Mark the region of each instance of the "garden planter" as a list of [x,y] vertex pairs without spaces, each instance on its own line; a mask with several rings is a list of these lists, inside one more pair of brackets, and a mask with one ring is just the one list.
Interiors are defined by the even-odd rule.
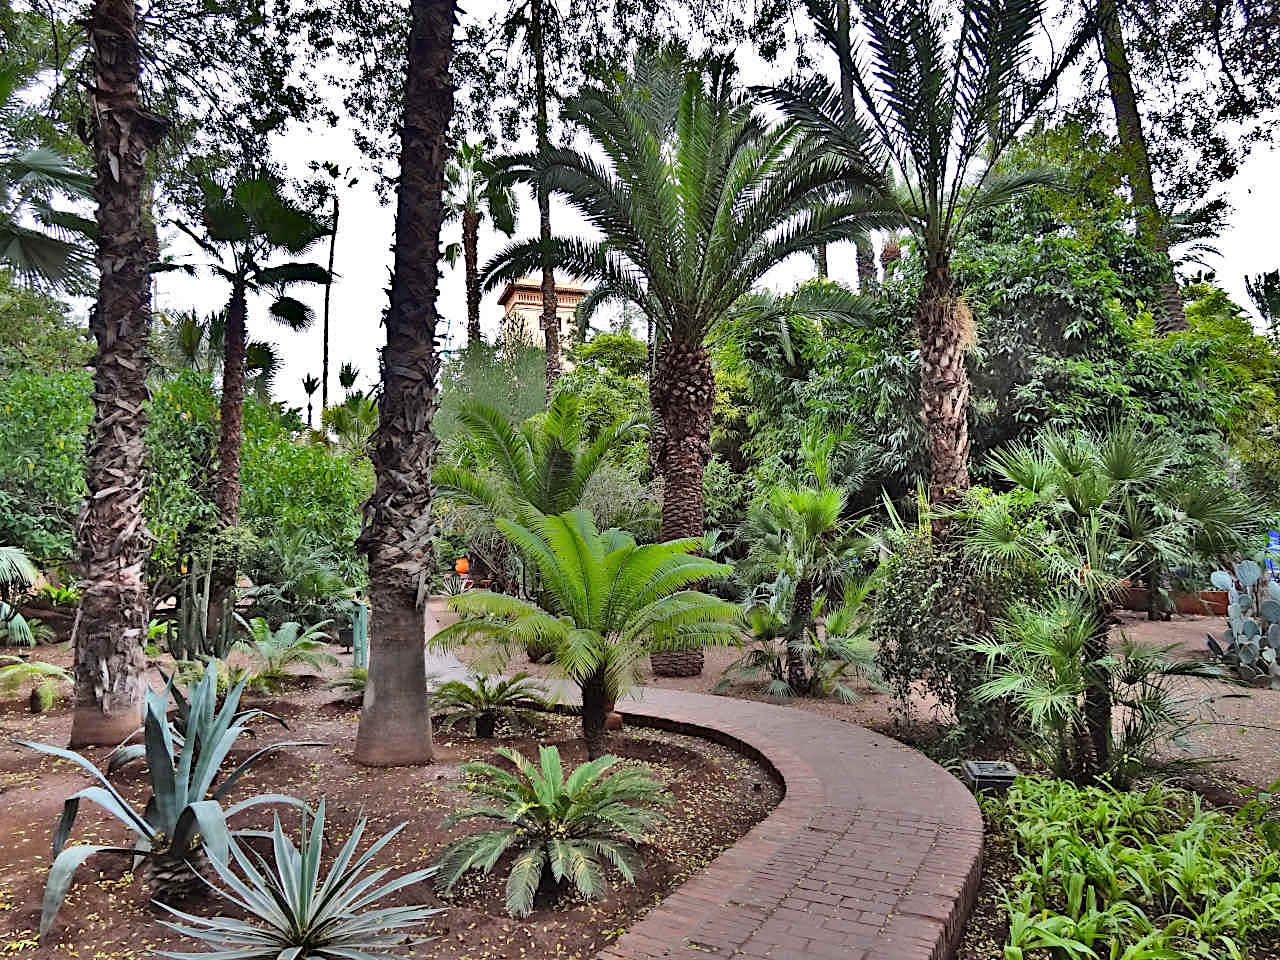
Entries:
[[701,674],[705,665],[705,656],[702,650],[652,653],[650,657],[653,674],[662,677],[691,677]]
[[[1228,599],[1226,591],[1206,590],[1196,594],[1178,593],[1174,595],[1175,610],[1181,615],[1203,615],[1226,616]],[[1130,586],[1127,591],[1124,600],[1124,609],[1145,613],[1148,609],[1148,591],[1144,588]]]

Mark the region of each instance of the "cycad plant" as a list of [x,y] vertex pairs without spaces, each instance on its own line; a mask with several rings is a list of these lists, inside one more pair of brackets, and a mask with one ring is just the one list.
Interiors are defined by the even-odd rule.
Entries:
[[216,957],[228,960],[367,960],[374,957],[404,957],[394,950],[423,942],[406,934],[442,911],[424,906],[373,907],[378,901],[431,877],[433,869],[416,870],[384,883],[386,868],[367,872],[375,857],[403,829],[404,823],[381,837],[362,854],[356,855],[367,821],[362,817],[335,857],[327,875],[321,876],[326,817],[323,798],[308,831],[306,807],[303,811],[300,849],[284,832],[277,816],[271,835],[272,864],[256,852],[232,843],[230,850],[240,874],[228,862],[214,861],[212,867],[223,885],[213,885],[214,891],[250,921],[224,916],[206,917],[191,915],[160,904],[181,922],[161,922],[172,930],[213,949],[202,953],[155,951],[161,956],[184,960]]
[[513,546],[536,563],[542,584],[539,604],[488,591],[470,591],[450,599],[450,606],[464,617],[437,634],[429,643],[443,650],[474,641],[489,645],[499,662],[532,642],[552,649],[555,665],[581,690],[583,735],[590,757],[600,757],[604,750],[606,714],[620,695],[636,682],[639,665],[651,650],[675,650],[734,642],[737,635],[738,607],[688,587],[729,571],[729,567],[691,554],[701,545],[701,539],[640,546],[628,534],[615,530],[598,533],[585,509],[554,516],[536,515],[523,525],[501,518],[496,525]]
[[710,429],[715,386],[706,340],[740,298],[772,268],[791,255],[842,239],[898,217],[858,193],[870,178],[856,163],[845,163],[803,136],[795,124],[770,127],[738,84],[731,56],[695,63],[669,52],[638,58],[636,76],[607,87],[587,86],[565,109],[565,117],[584,131],[590,143],[582,152],[565,149],[515,156],[504,163],[505,173],[562,194],[603,236],[598,240],[554,238],[546,248],[538,241],[517,242],[500,252],[485,269],[487,286],[518,277],[536,268],[546,252],[568,273],[595,281],[594,291],[580,309],[581,316],[609,300],[637,305],[656,333],[651,402],[661,426],[654,434],[664,486],[662,538],[699,537],[703,534],[703,472],[710,455]]
[[478,230],[487,217],[498,231],[509,237],[514,234],[516,222],[516,196],[510,185],[497,176],[493,161],[486,156],[484,143],[468,143],[464,141],[458,145],[455,155],[446,168],[447,195],[446,208],[448,220],[460,220],[462,233],[461,244],[451,244],[444,250],[451,267],[455,264],[459,253],[463,255],[467,304],[467,345],[481,342],[480,315],[480,282],[478,266]]
[[432,478],[438,495],[484,509],[492,516],[517,515],[530,508],[540,513],[555,514],[578,508],[587,485],[613,451],[643,430],[642,423],[620,416],[589,443],[584,436],[578,396],[562,391],[554,396],[546,412],[516,427],[495,408],[477,402],[459,411],[458,420],[466,437],[462,463],[437,467]]
[[[215,712],[216,675],[208,671],[191,696],[193,715],[214,718],[191,729],[178,748],[166,717],[168,694],[147,690],[143,731],[151,796],[140,813],[122,796],[95,765],[76,752],[44,744],[17,740],[20,745],[78,765],[99,783],[80,790],[67,799],[53,838],[54,860],[47,880],[40,925],[40,936],[47,934],[64,900],[76,869],[90,857],[100,853],[143,858],[143,875],[156,898],[177,899],[202,886],[196,871],[208,861],[225,862],[233,835],[226,822],[238,813],[262,804],[301,804],[293,798],[271,794],[250,798],[224,809],[223,804],[242,777],[277,749],[308,744],[293,742],[270,744],[253,753],[215,785],[229,752],[246,727],[234,719],[244,680],[220,710]],[[136,837],[133,847],[87,844],[66,846],[82,800],[90,800],[125,825]]]
[[441,731],[461,724],[469,724],[477,737],[488,740],[494,737],[498,721],[502,720],[517,731],[533,722],[538,712],[548,709],[550,702],[528,673],[519,673],[510,678],[499,678],[493,683],[483,674],[476,676],[472,682],[452,681],[441,685],[432,695],[432,708],[445,714],[440,723]]
[[968,433],[969,381],[965,357],[974,337],[973,323],[950,269],[956,243],[973,213],[997,207],[1028,188],[1055,183],[1056,175],[1048,170],[1002,170],[997,162],[1018,133],[1054,91],[1060,74],[1079,55],[1090,35],[1083,27],[1061,52],[1051,56],[1042,74],[1032,75],[1034,41],[1046,14],[1044,0],[861,0],[860,21],[869,41],[867,57],[847,56],[841,63],[852,89],[844,91],[820,77],[769,92],[788,117],[799,121],[837,154],[880,174],[876,188],[891,198],[918,243],[924,263],[923,286],[916,312],[920,344],[921,396],[929,446],[931,499],[937,503],[954,502],[968,485]]
[[236,618],[240,625],[249,635],[249,639],[237,642],[234,648],[249,653],[257,662],[257,669],[248,680],[250,685],[259,690],[275,690],[287,679],[289,666],[301,663],[319,670],[327,665],[336,665],[339,660],[327,651],[324,631],[332,622],[326,620],[304,629],[297,621],[287,621],[273,631],[266,618],[256,617],[247,622],[237,614]]
[[439,885],[447,892],[470,868],[489,873],[506,852],[515,851],[506,886],[506,911],[521,918],[532,912],[536,893],[550,895],[571,884],[587,901],[600,896],[605,884],[605,865],[612,865],[627,882],[633,882],[638,865],[635,847],[661,818],[660,808],[671,801],[660,782],[646,770],[629,767],[614,770],[620,759],[609,754],[582,764],[566,777],[559,751],[554,747],[541,746],[538,767],[514,749],[498,748],[497,753],[515,765],[514,773],[485,763],[464,764],[464,788],[488,802],[449,815],[446,826],[477,818],[499,824],[495,828],[459,840],[446,849],[437,863]]

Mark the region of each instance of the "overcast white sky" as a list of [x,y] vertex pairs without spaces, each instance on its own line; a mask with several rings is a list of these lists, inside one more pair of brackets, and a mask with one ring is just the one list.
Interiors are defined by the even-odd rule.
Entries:
[[[378,375],[377,351],[385,340],[380,321],[386,298],[393,237],[394,205],[380,205],[372,187],[374,177],[366,171],[358,185],[344,193],[337,242],[336,272],[340,275],[332,290],[330,398],[341,398],[335,371],[345,361],[353,362],[362,373],[358,386],[368,387]],[[1280,254],[1275,243],[1275,220],[1280,214],[1280,160],[1275,151],[1260,151],[1250,158],[1226,191],[1234,209],[1228,230],[1217,243],[1223,255],[1215,265],[1219,281],[1239,304],[1251,307],[1242,281],[1245,275],[1280,268]],[[319,322],[309,331],[294,334],[271,323],[262,303],[251,306],[250,337],[275,342],[283,362],[276,384],[276,396],[292,406],[306,406],[301,377],[321,372],[321,340]],[[294,130],[279,138],[272,153],[289,171],[303,176],[310,160],[331,160],[342,166],[360,167],[363,159],[355,148],[348,129]],[[204,275],[194,279],[173,271],[159,276],[157,306],[162,309],[212,311],[223,307],[227,292],[225,285]],[[443,339],[447,346],[458,346],[465,337],[465,298],[461,260],[456,268],[444,267],[439,305],[444,324]],[[781,291],[814,274],[813,262],[808,257],[794,257],[768,276],[768,285]],[[852,246],[839,244],[830,251],[830,271],[835,279],[853,280]],[[558,203],[553,208],[553,229],[557,232],[584,232],[585,224],[572,210]],[[493,340],[501,311],[493,293],[482,304],[481,319],[486,338]],[[537,234],[536,209],[526,194],[522,198],[517,237]],[[481,232],[479,257],[482,264],[506,239],[498,235]],[[766,82],[759,65],[741,63],[746,83]],[[312,303],[319,317],[322,290],[294,294]],[[180,235],[171,238],[170,252],[180,257],[188,251]],[[312,255],[322,263],[328,249],[321,244]],[[456,224],[441,242],[457,239]]]

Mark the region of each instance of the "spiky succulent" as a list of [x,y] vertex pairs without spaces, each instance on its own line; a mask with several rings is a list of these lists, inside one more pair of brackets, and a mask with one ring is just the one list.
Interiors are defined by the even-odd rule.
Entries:
[[161,956],[183,960],[215,957],[219,960],[365,960],[390,956],[390,948],[422,941],[406,938],[405,930],[421,925],[441,910],[419,906],[371,907],[379,900],[432,876],[433,868],[415,871],[383,884],[384,868],[365,874],[376,855],[404,828],[402,824],[378,839],[361,855],[355,856],[367,822],[361,817],[324,878],[320,876],[325,824],[325,802],[321,800],[309,831],[304,808],[300,850],[286,835],[277,816],[272,830],[272,864],[254,851],[233,843],[229,849],[242,877],[228,863],[214,861],[213,869],[222,883],[213,890],[250,920],[222,916],[200,917],[160,904],[181,923],[162,921],[166,926],[213,949],[206,953],[156,952]]
[[495,821],[501,826],[462,839],[449,846],[435,865],[440,871],[437,884],[447,892],[467,870],[479,869],[488,874],[506,853],[515,851],[504,894],[507,912],[516,917],[529,915],[539,887],[558,889],[571,883],[586,900],[598,898],[605,883],[605,864],[612,865],[627,883],[633,882],[638,864],[635,846],[662,817],[660,808],[671,801],[660,782],[643,769],[627,768],[610,771],[621,761],[609,754],[578,766],[566,779],[560,755],[556,747],[542,746],[538,768],[517,751],[499,747],[497,753],[515,765],[515,773],[482,762],[463,765],[465,788],[490,803],[467,808],[445,818],[445,827],[474,818]]

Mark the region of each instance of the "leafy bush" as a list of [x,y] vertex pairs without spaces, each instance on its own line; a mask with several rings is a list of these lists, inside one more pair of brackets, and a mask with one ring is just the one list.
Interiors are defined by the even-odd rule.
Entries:
[[612,865],[627,882],[634,882],[637,860],[634,847],[660,818],[659,807],[670,802],[661,784],[644,769],[624,768],[605,775],[621,761],[610,754],[580,765],[566,778],[557,748],[540,747],[540,769],[518,752],[499,747],[497,753],[515,765],[515,773],[482,762],[463,765],[465,789],[487,801],[485,805],[467,808],[446,818],[446,826],[473,819],[497,821],[503,826],[464,838],[449,846],[436,864],[440,872],[437,882],[446,893],[470,868],[489,873],[506,852],[515,851],[506,886],[506,910],[515,917],[528,916],[539,890],[549,895],[570,884],[588,901],[603,892],[605,864]]
[[517,731],[533,723],[536,712],[545,710],[551,705],[528,673],[519,673],[508,679],[500,678],[491,686],[486,676],[480,674],[470,683],[452,681],[441,685],[432,695],[432,707],[446,713],[440,724],[441,731],[461,724],[469,724],[476,737],[487,739],[494,737],[497,723],[500,719]]
[[[101,853],[144,858],[143,873],[156,896],[180,897],[201,886],[195,869],[208,858],[224,863],[233,837],[226,820],[245,809],[264,804],[287,803],[299,805],[299,801],[279,795],[261,795],[224,809],[222,804],[241,777],[273,751],[300,744],[278,742],[257,751],[214,786],[227,755],[246,726],[232,722],[243,682],[215,715],[216,676],[209,670],[192,695],[192,713],[206,719],[176,748],[167,720],[168,694],[147,690],[143,733],[152,796],[143,812],[134,809],[96,766],[76,752],[44,744],[16,740],[22,746],[76,764],[99,782],[68,797],[53,837],[54,860],[47,881],[39,935],[47,934],[64,900],[76,869],[91,856]],[[94,802],[126,826],[138,838],[133,848],[90,844],[66,846],[82,800]]]
[[0,696],[12,696],[29,684],[33,684],[42,712],[50,708],[60,695],[60,685],[70,686],[74,679],[64,668],[42,661],[28,661],[12,656],[0,656],[0,687]]
[[988,821],[1010,838],[1018,870],[1007,891],[1010,921],[1006,960],[1067,957],[1250,957],[1253,946],[1271,945],[1280,929],[1280,849],[1268,843],[1255,814],[1246,811],[1235,817],[1202,809],[1198,796],[1157,784],[1143,792],[1121,793],[1094,787],[1080,788],[1065,782],[1019,779],[1004,798],[986,802]]
[[247,622],[237,614],[236,619],[250,635],[249,640],[238,642],[235,648],[246,652],[255,658],[258,668],[248,679],[248,684],[256,689],[268,691],[277,689],[289,676],[288,667],[300,663],[319,669],[326,665],[336,665],[339,661],[325,649],[325,642],[321,639],[329,622],[325,621],[304,629],[297,621],[288,621],[273,631],[267,621],[260,617]]
[[169,928],[214,949],[210,952],[189,954],[168,952],[163,955],[186,960],[215,956],[247,960],[278,960],[282,957],[310,960],[396,955],[387,951],[424,941],[406,936],[405,930],[421,925],[442,911],[422,906],[370,907],[377,901],[432,876],[432,869],[414,871],[383,883],[384,869],[365,874],[376,855],[403,829],[403,824],[377,839],[362,855],[355,856],[367,822],[361,817],[323,878],[320,873],[325,829],[325,804],[322,798],[309,831],[304,806],[300,849],[285,835],[277,816],[271,833],[272,865],[254,851],[247,853],[233,842],[230,849],[241,875],[227,863],[216,860],[211,865],[224,886],[213,886],[215,892],[252,921],[220,916],[209,918],[187,914],[162,904],[181,923],[163,922]]
[[344,626],[350,623],[353,599],[365,577],[350,583],[343,574],[344,565],[337,552],[327,543],[313,541],[305,531],[277,532],[257,541],[245,559],[243,571],[254,585],[241,593],[251,604],[251,614],[262,617],[273,623],[295,620],[307,625],[328,621]]

